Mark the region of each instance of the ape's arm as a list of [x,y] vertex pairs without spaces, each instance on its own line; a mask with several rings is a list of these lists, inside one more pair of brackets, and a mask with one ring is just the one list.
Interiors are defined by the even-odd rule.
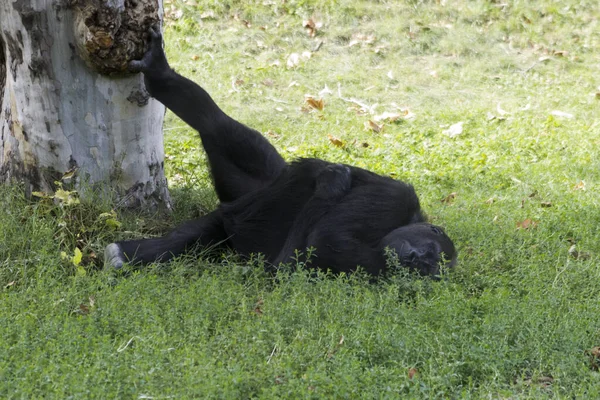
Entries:
[[313,195],[304,206],[296,218],[283,247],[279,254],[273,261],[274,266],[293,260],[296,250],[304,251],[307,245],[307,238],[310,232],[325,214],[340,201],[342,197],[350,191],[352,182],[350,168],[341,164],[331,164],[324,168],[319,174],[316,179],[315,190]]
[[132,264],[145,264],[153,262],[162,262],[167,261],[196,245],[204,247],[225,245],[228,238],[223,227],[222,217],[219,209],[195,220],[188,221],[177,227],[164,237],[115,242],[107,246],[105,250],[105,264],[119,269],[126,262]]

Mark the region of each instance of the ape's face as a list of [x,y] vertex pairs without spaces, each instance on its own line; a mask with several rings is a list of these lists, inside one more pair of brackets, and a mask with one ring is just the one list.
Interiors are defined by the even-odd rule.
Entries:
[[396,252],[401,264],[419,272],[421,275],[438,275],[441,263],[445,261],[447,266],[452,267],[456,261],[456,251],[453,243],[450,238],[446,235],[442,228],[428,223],[418,223],[409,225],[396,229],[384,237],[382,244],[384,248],[388,247]]

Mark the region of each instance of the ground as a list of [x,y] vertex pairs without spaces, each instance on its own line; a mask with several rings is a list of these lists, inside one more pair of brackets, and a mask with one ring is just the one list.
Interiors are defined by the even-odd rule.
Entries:
[[459,250],[459,265],[438,282],[411,276],[401,270],[374,284],[363,276],[316,276],[302,269],[282,272],[274,279],[263,272],[260,256],[248,263],[227,252],[215,258],[185,256],[170,264],[117,273],[98,270],[102,248],[113,240],[157,234],[175,222],[202,214],[216,205],[198,135],[170,113],[166,125],[167,169],[177,212],[167,219],[112,211],[110,202],[76,202],[76,194],[66,192],[34,203],[23,200],[18,188],[0,188],[0,395],[4,398],[343,398],[490,398],[600,397],[598,374],[600,251],[598,192],[600,172],[597,150],[600,139],[600,12],[595,1],[334,1],[166,0],[166,50],[174,68],[204,86],[229,114],[264,133],[288,159],[313,156],[360,166],[413,183],[432,222],[444,226]]

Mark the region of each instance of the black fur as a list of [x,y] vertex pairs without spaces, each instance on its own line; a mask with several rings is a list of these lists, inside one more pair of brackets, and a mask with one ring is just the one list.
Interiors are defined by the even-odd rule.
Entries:
[[106,257],[107,263],[119,268],[124,262],[145,263],[168,260],[194,246],[228,246],[243,255],[261,253],[275,266],[292,260],[298,251],[303,252],[310,247],[316,248],[311,265],[339,272],[353,271],[359,265],[375,276],[386,269],[385,247],[395,250],[402,264],[423,274],[436,275],[443,256],[453,264],[456,256],[454,245],[441,228],[425,223],[416,193],[411,185],[352,166],[331,163],[317,159],[303,159],[287,164],[274,148],[261,134],[227,116],[200,86],[174,72],[169,66],[163,51],[161,35],[154,29],[150,31],[151,47],[141,61],[133,61],[130,66],[131,71],[143,72],[147,91],[198,131],[209,161],[216,191],[221,203],[215,211],[201,218],[181,225],[165,237],[118,242],[107,246]]

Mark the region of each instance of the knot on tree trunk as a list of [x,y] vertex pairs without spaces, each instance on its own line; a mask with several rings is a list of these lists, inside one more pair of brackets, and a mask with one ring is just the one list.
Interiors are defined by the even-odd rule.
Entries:
[[102,74],[109,75],[125,74],[130,61],[141,58],[147,49],[146,33],[150,27],[159,24],[159,6],[157,0],[87,0],[78,2],[74,5],[75,21],[74,25],[77,52],[90,68]]

